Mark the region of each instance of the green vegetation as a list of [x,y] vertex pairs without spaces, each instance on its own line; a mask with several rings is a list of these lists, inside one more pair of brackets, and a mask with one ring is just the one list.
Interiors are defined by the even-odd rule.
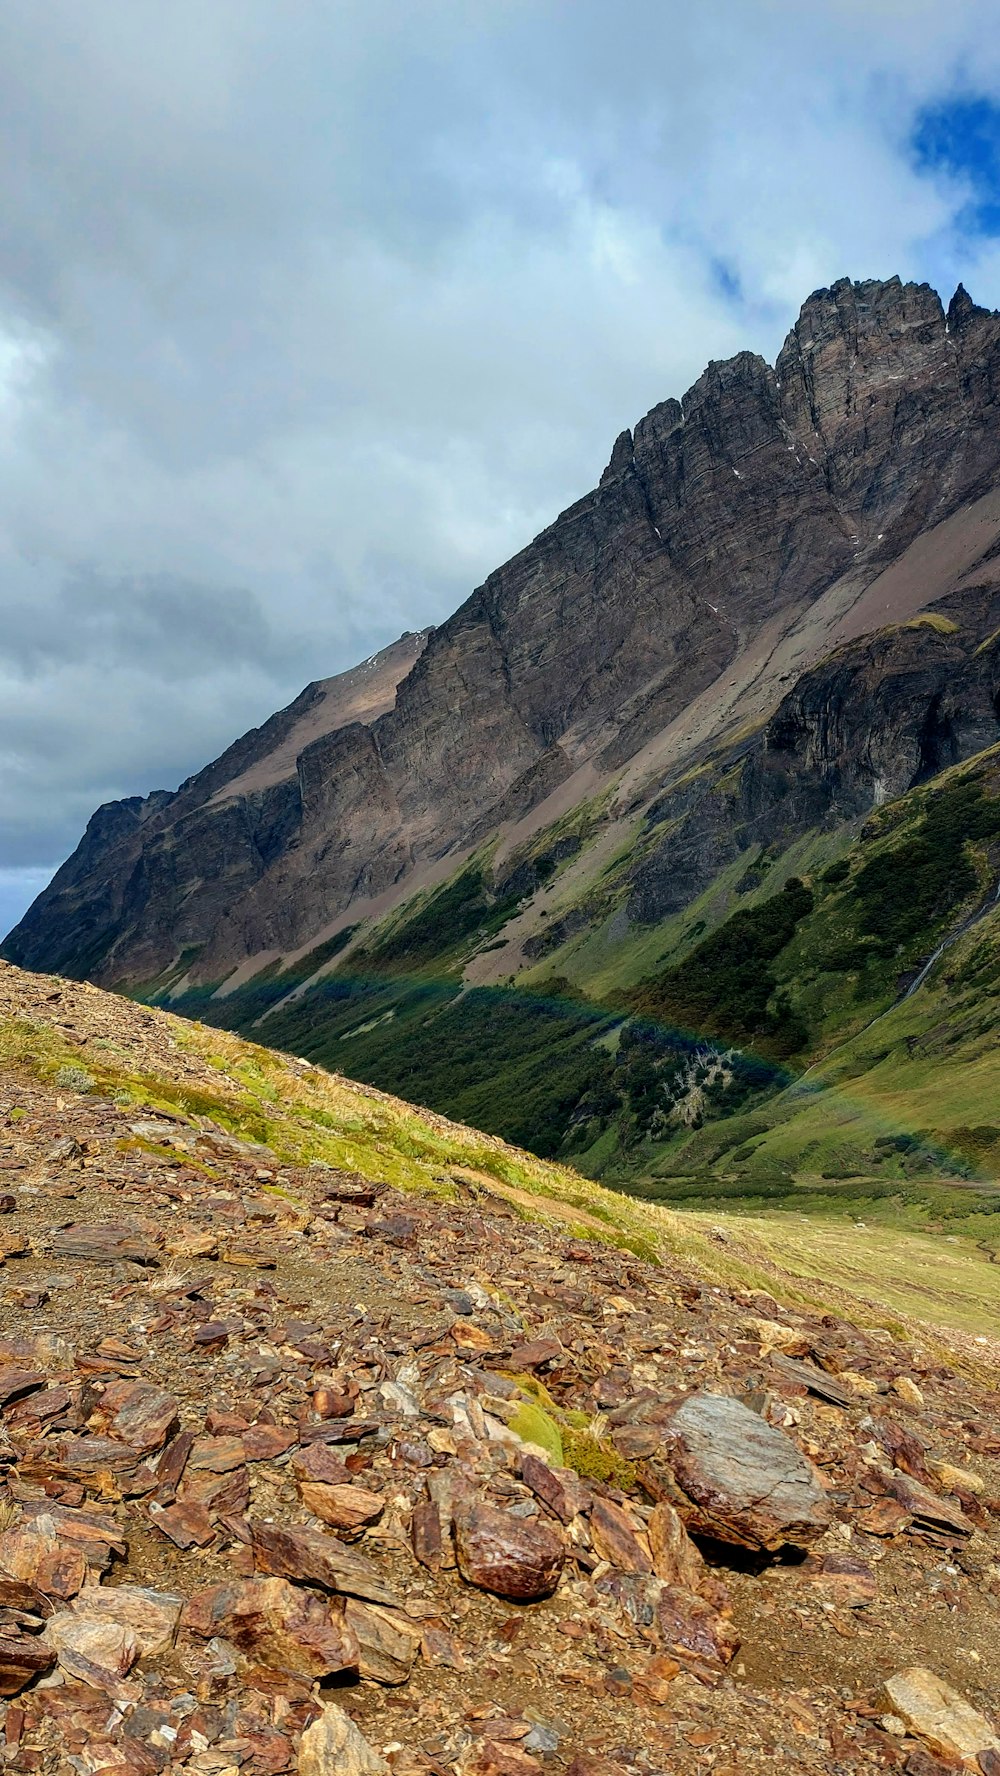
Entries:
[[811,912],[815,901],[810,890],[793,876],[782,891],[760,905],[736,912],[717,930],[699,942],[683,962],[660,977],[643,981],[628,997],[628,1005],[640,1016],[728,1042],[749,1046],[770,1059],[783,1059],[803,1047],[809,1035],[803,1021],[792,1013],[787,998],[777,992],[777,978],[771,966],[791,940],[800,921]]
[[893,955],[917,942],[926,950],[949,913],[980,886],[979,876],[969,852],[969,843],[1000,835],[1000,801],[985,798],[981,782],[957,779],[932,798],[913,832],[896,845],[876,851],[861,867],[853,883],[853,895],[858,908],[857,927],[861,934],[876,939],[882,954]]
[[[1000,1251],[1000,1122],[990,1111],[998,1086],[995,1034],[1000,1023],[1000,914],[989,916],[1000,834],[1000,748],[951,770],[872,814],[861,828],[803,834],[785,853],[772,846],[736,857],[694,903],[656,927],[638,927],[621,918],[623,852],[579,890],[598,909],[598,924],[577,930],[568,898],[551,897],[553,943],[509,986],[463,988],[465,960],[505,941],[505,924],[525,896],[556,877],[567,844],[579,853],[579,834],[549,835],[499,883],[482,855],[372,929],[345,935],[291,969],[273,965],[226,1000],[181,997],[172,1003],[218,1025],[235,1023],[285,1050],[485,1129],[633,1195],[638,1218],[622,1223],[579,1177],[561,1197],[567,1224],[649,1254],[652,1216],[674,1207],[723,1222],[745,1248],[752,1229],[764,1270],[794,1231],[805,1277],[819,1274],[817,1252],[837,1270],[835,1230],[862,1224],[893,1229],[892,1296],[898,1307],[915,1298],[895,1260],[903,1250],[923,1256],[935,1239],[957,1238],[975,1253],[976,1300],[984,1300],[978,1267]],[[312,1110],[309,1127],[345,1153],[345,1133]],[[913,998],[902,997],[930,953],[951,944]],[[255,1117],[243,1125],[267,1141],[270,1114],[260,1092]],[[524,1182],[497,1179],[491,1182],[525,1213]]]

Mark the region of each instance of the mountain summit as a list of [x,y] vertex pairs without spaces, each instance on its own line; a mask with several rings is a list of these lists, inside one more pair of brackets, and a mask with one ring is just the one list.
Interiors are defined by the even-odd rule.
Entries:
[[588,798],[608,794],[611,813],[647,804],[715,739],[770,714],[785,684],[839,641],[906,617],[974,579],[993,583],[999,570],[990,548],[1000,533],[1000,317],[975,306],[960,286],[946,313],[932,288],[893,280],[838,283],[809,296],[773,367],[748,351],[709,366],[681,401],[665,400],[618,439],[601,483],[493,575],[434,633],[408,637],[343,678],[310,686],[293,704],[178,789],[100,808],[79,847],[4,944],[5,956],[32,968],[57,968],[111,985],[154,981],[182,967],[189,982],[213,982],[308,949],[442,879],[487,838],[524,840]]

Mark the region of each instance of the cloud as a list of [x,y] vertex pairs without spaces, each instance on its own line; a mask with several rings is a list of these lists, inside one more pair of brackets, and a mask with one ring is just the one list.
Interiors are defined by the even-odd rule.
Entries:
[[623,13],[599,0],[418,0],[403,9],[389,0],[213,0],[87,0],[10,0],[0,13],[0,151],[5,169],[0,268],[0,864],[42,871],[58,862],[99,800],[174,783],[316,676],[340,670],[406,628],[441,619],[489,571],[598,478],[616,433],[665,395],[683,393],[707,361],[748,345],[773,355],[805,294],[841,274],[925,276],[946,289],[963,276],[978,301],[1000,304],[1000,250],[968,166],[918,149],[925,120],[1000,101],[1000,55],[992,0],[799,3],[638,0]]

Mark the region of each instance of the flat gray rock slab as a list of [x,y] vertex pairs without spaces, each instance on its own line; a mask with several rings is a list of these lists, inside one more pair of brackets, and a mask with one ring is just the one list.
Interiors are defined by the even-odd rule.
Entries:
[[666,1425],[663,1457],[677,1490],[673,1500],[688,1530],[754,1550],[774,1551],[785,1545],[807,1548],[822,1535],[831,1522],[831,1509],[818,1472],[785,1433],[732,1397],[699,1392],[675,1409]]

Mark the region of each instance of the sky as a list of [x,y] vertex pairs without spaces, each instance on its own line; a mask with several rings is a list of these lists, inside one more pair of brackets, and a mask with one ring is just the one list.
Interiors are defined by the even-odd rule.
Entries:
[[666,396],[683,394],[709,359],[751,347],[773,358],[807,294],[841,276],[926,278],[947,298],[961,278],[979,303],[1000,308],[1000,47],[995,0],[787,0],[405,0],[4,0],[0,20],[0,732],[0,932],[15,922],[104,800],[175,785],[315,679],[346,668],[406,630],[441,620],[493,569],[598,479],[617,433]]

